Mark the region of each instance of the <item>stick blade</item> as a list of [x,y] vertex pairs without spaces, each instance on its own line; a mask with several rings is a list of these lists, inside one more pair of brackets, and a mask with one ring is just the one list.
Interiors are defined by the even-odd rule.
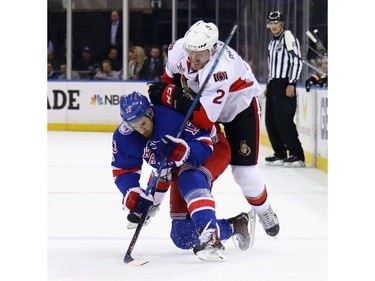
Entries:
[[294,38],[291,32],[292,31],[287,30],[284,35],[286,47],[288,52],[290,52],[294,50],[295,43]]
[[124,258],[124,262],[125,264],[129,264],[135,266],[141,266],[146,264],[150,262],[148,261],[135,260],[135,259],[131,257],[131,255],[126,254]]
[[317,39],[314,37],[310,31],[307,31],[305,34],[311,39],[309,40],[313,40],[311,41],[316,44],[317,43]]
[[252,209],[247,213],[249,218],[249,229],[250,229],[249,233],[250,237],[250,241],[249,248],[253,247],[254,242],[255,238],[255,233],[256,219],[256,215],[255,210]]
[[124,263],[126,263],[127,264],[133,262],[131,261],[135,261],[134,260],[131,256],[130,254],[126,254],[124,258]]

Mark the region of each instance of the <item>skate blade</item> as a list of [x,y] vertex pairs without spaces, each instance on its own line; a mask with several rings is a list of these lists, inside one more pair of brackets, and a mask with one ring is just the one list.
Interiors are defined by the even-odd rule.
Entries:
[[256,213],[253,209],[247,213],[249,220],[249,233],[250,239],[249,248],[253,247],[254,242],[255,238],[255,234],[256,218]]
[[205,261],[220,262],[225,261],[225,257],[223,253],[213,252],[210,253],[208,252],[201,251],[197,253],[196,254],[200,260]]

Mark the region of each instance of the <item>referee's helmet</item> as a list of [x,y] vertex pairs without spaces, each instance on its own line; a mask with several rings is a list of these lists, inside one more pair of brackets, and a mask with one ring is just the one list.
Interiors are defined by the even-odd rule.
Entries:
[[283,17],[280,11],[271,11],[269,15],[267,21],[270,22],[276,22],[283,21]]

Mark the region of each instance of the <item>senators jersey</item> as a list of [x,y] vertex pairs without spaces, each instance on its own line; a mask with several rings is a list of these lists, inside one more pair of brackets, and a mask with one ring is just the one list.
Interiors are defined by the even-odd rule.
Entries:
[[[129,188],[141,186],[139,182],[141,173],[141,168],[144,161],[157,170],[165,158],[159,153],[158,144],[166,134],[176,136],[181,125],[184,119],[183,115],[165,106],[152,106],[154,114],[154,127],[152,137],[148,140],[137,132],[130,129],[122,122],[114,133],[112,140],[112,166],[113,178],[117,186],[124,196]],[[195,127],[191,122],[187,122],[183,132],[180,137],[190,146],[190,153],[187,162],[195,166],[199,165],[206,161],[212,153],[213,149],[213,144],[208,131]],[[165,163],[165,168],[177,167],[173,161],[167,160]]]
[[[193,113],[192,122],[201,128],[210,128],[214,122],[230,122],[241,112],[249,106],[253,97],[258,97],[261,93],[261,88],[250,67],[233,49],[228,46],[221,56],[215,69],[204,89],[200,98],[201,107],[198,112]],[[213,65],[220,51],[224,46],[224,42],[218,41],[216,51],[209,61],[202,69],[195,71],[190,68],[190,64],[187,53],[183,48],[184,39],[182,38],[170,44],[168,52],[168,60],[163,77],[164,82],[171,83],[175,74],[181,74],[181,83],[184,88],[189,87],[194,93],[198,93],[202,84],[210,72]]]

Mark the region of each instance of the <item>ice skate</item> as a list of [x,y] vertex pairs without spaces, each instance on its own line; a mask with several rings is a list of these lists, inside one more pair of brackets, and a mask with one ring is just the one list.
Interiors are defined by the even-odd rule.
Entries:
[[217,235],[215,231],[215,229],[204,229],[200,235],[199,239],[200,243],[193,248],[193,250],[194,254],[198,256],[201,260],[208,261],[222,261],[225,259],[224,254],[225,247],[223,245]]
[[273,237],[277,235],[279,232],[279,222],[277,216],[273,211],[270,205],[267,210],[262,213],[258,213],[260,223],[261,223],[265,231],[268,235]]
[[284,167],[306,167],[306,165],[304,161],[300,159],[295,156],[291,156],[285,159],[284,160]]
[[283,166],[284,164],[284,158],[280,158],[274,155],[270,156],[269,156],[265,158],[265,165],[268,166]]
[[255,225],[255,221],[256,215],[254,210],[249,211],[251,212],[245,213],[243,212],[238,215],[227,220],[230,224],[233,229],[233,235],[232,237],[235,244],[238,247],[242,250],[247,250],[248,248],[253,246],[254,241]]

